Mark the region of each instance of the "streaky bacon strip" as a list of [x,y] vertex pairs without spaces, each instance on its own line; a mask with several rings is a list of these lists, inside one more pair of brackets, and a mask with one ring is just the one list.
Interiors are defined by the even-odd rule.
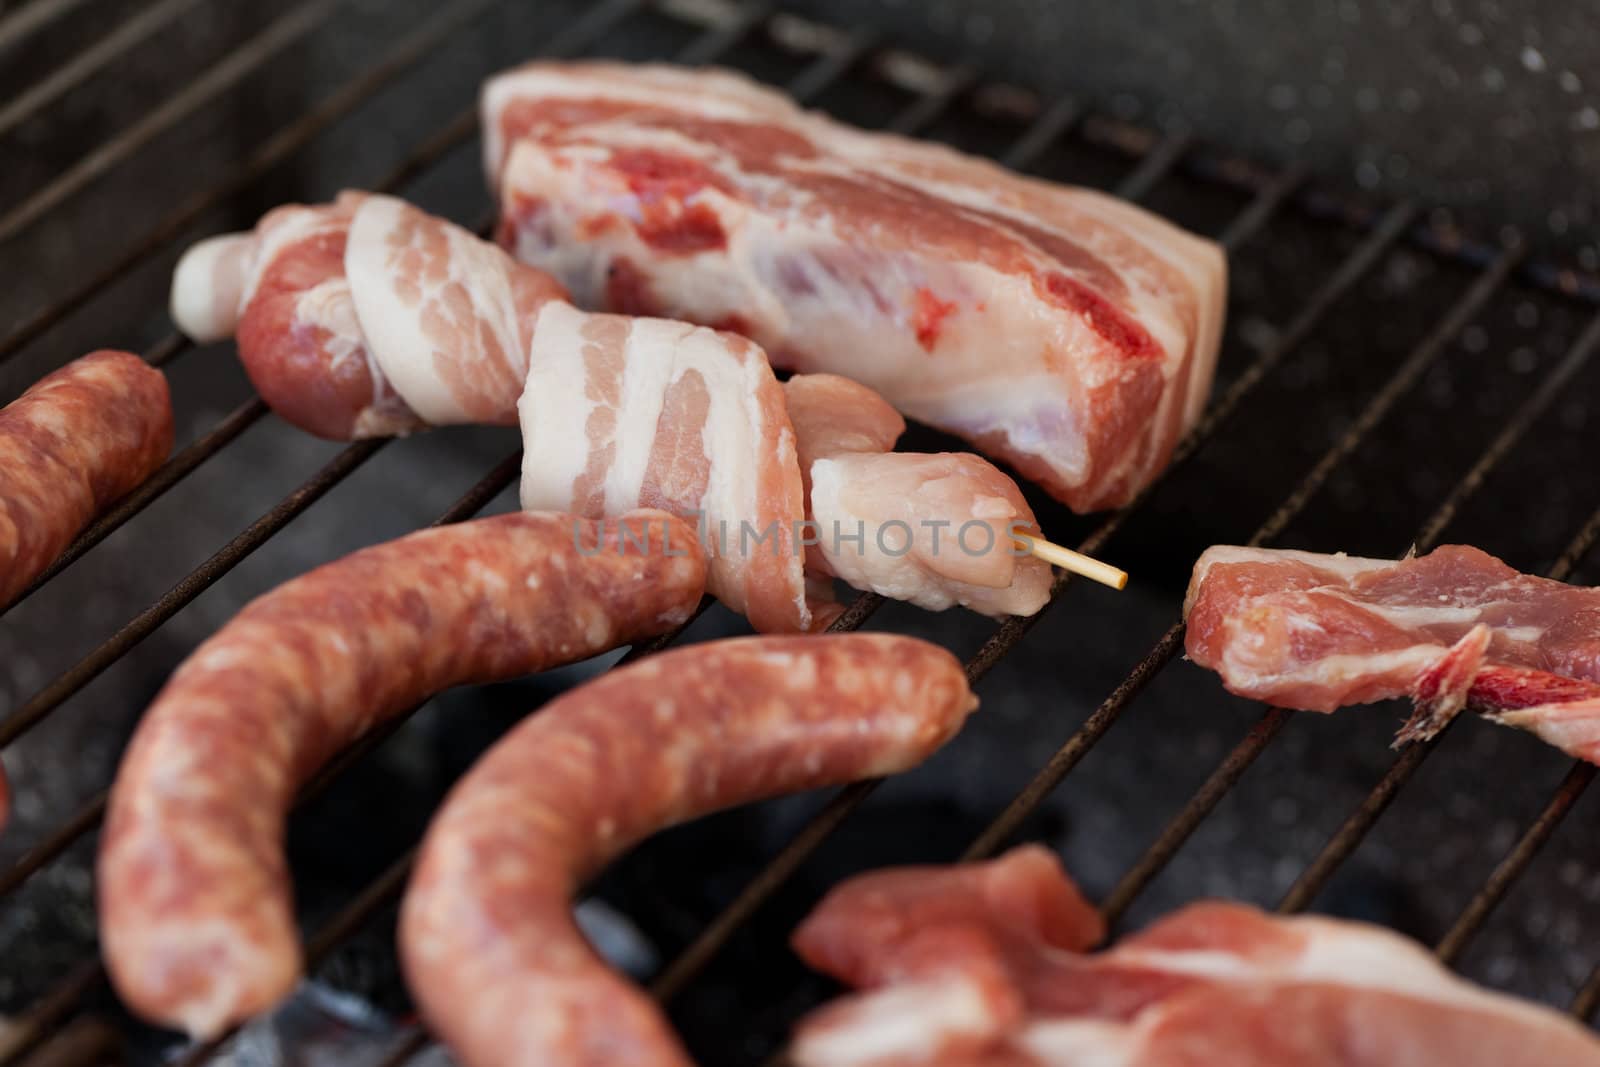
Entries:
[[1185,602],[1188,658],[1219,673],[1229,691],[1285,707],[1326,712],[1345,705],[1410,696],[1417,710],[1400,735],[1401,742],[1429,737],[1462,708],[1532,732],[1576,758],[1600,762],[1600,590],[1524,575],[1489,554],[1468,546],[1442,546],[1425,556],[1395,561],[1290,551],[1215,546],[1198,560]]
[[1579,1024],[1551,1010],[1478,988],[1451,974],[1420,946],[1394,933],[1367,924],[1314,917],[1278,918],[1244,905],[1212,901],[1190,905],[1099,953],[1086,954],[1104,932],[1099,919],[1048,851],[1026,846],[983,864],[870,872],[833,890],[796,932],[794,947],[807,962],[858,989],[803,1020],[790,1051],[798,1067],[909,1067],[926,1064],[996,1067],[1283,1067],[1488,1067],[1509,1063],[1600,1064],[1600,1041]]
[[874,388],[905,414],[970,439],[1081,511],[1124,504],[1163,467],[1180,435],[1198,416],[1211,385],[1223,311],[1226,267],[1220,248],[1112,196],[1027,178],[943,147],[838,125],[741,76],[721,71],[607,63],[535,63],[492,78],[481,95],[487,167],[503,208],[500,238],[519,258],[555,273],[583,307],[681,318],[748,334],[784,369],[843,373]]
[[525,509],[553,509],[598,518],[646,505],[698,521],[712,562],[707,586],[726,606],[747,616],[759,632],[802,632],[815,626],[795,534],[806,513],[794,437],[781,390],[760,348],[742,337],[674,321],[585,313],[555,301],[541,311],[533,332],[529,373],[519,405],[525,446],[520,499]]
[[512,423],[525,372],[532,317],[544,302],[566,294],[546,273],[516,262],[493,244],[391,197],[348,191],[328,205],[283,205],[264,216],[252,232],[211,238],[188,249],[174,273],[171,308],[177,326],[202,344],[235,334],[242,363],[263,400],[282,418],[318,436],[339,440],[409,433],[426,425],[466,422]]

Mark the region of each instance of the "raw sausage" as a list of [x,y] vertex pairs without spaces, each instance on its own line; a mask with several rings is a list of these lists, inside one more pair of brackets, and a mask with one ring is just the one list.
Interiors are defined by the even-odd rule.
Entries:
[[691,646],[603,676],[554,702],[499,743],[456,787],[428,832],[402,911],[400,936],[403,967],[423,1014],[466,1067],[563,1064],[572,1067],[680,1067],[690,1062],[665,1019],[645,996],[604,965],[573,926],[570,898],[583,882],[631,844],[665,826],[755,799],[900,771],[921,761],[955,733],[976,703],[960,666],[947,651],[913,638],[879,634],[742,638]]
[[168,457],[174,441],[174,423],[165,375],[134,354],[104,349],[81,358],[42,379],[0,412],[0,607],[8,603],[34,580],[93,518],[148,477]]
[[450,686],[518,677],[664,631],[688,619],[703,593],[706,565],[691,526],[660,511],[639,511],[600,523],[552,513],[519,513],[429,530],[363,550],[287,583],[253,602],[182,665],[141,722],[112,790],[99,864],[101,928],[108,970],[125,1003],[144,1018],[206,1037],[271,1006],[292,989],[302,967],[282,841],[285,818],[298,787],[325,761],[381,721]]

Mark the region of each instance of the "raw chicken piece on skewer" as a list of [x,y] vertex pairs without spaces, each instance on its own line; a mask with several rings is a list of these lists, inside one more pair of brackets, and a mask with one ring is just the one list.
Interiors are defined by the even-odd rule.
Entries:
[[[840,610],[808,588],[803,548],[809,548],[814,577],[837,575],[856,585],[936,608],[962,602],[993,613],[1036,612],[1048,595],[1049,567],[1016,551],[999,534],[978,557],[963,552],[955,535],[964,522],[1033,529],[1034,517],[1014,485],[981,459],[884,453],[903,425],[871,392],[837,379],[779,387],[759,347],[739,336],[666,320],[584,313],[562,303],[550,303],[536,320],[527,385],[520,402],[524,440],[522,506],[598,517],[643,504],[698,518],[713,561],[708,586],[728,607],[746,614],[758,631],[820,629]],[[945,542],[935,553],[912,524],[932,517],[943,523]],[[820,473],[811,492],[814,513],[806,507],[806,478]],[[849,541],[834,538],[833,521],[845,524]],[[806,536],[808,511],[817,523]]]
[[1600,1040],[1577,1022],[1547,1008],[1483,990],[1451,974],[1418,944],[1369,924],[1315,917],[1279,918],[1240,904],[1212,901],[1189,905],[1096,954],[1087,951],[1105,935],[1103,925],[1049,851],[1027,845],[986,863],[968,866],[907,868],[862,874],[832,891],[796,932],[794,946],[807,963],[859,989],[812,1014],[797,1031],[790,1058],[800,1067],[1211,1067],[1435,1067],[1500,1067],[1511,1064],[1600,1065]]
[[285,420],[319,436],[341,440],[407,433],[427,425],[467,422],[514,424],[533,317],[544,302],[566,294],[546,273],[518,263],[489,242],[392,197],[347,191],[329,205],[286,205],[266,214],[251,232],[214,237],[193,246],[177,264],[171,294],[171,314],[181,330],[201,344],[235,335],[244,367],[264,401]]
[[1216,546],[1204,553],[1195,567],[1185,604],[1188,658],[1219,673],[1229,691],[1291,708],[1328,712],[1345,705],[1409,696],[1417,707],[1399,740],[1430,737],[1463,708],[1532,732],[1574,757],[1600,763],[1600,590],[1522,574],[1484,551],[1450,544],[1421,557],[1393,561],[1295,551]]
[[1211,386],[1225,302],[1226,264],[1220,248],[1122,200],[1019,175],[939,145],[846,127],[730,71],[598,63],[533,63],[490,79],[480,98],[487,170],[502,207],[500,238],[519,258],[551,271],[589,309],[681,318],[746,334],[763,346],[781,370],[842,373],[875,389],[905,415],[963,437],[1081,512],[1124,505],[1165,466],[1178,438],[1198,417]]

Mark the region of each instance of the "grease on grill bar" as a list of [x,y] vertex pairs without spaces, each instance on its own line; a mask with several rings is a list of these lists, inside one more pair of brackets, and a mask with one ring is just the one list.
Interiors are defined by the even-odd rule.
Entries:
[[[1415,204],[1374,207],[1309,183],[1299,165],[1267,170],[1196,144],[1182,131],[1166,135],[1100,118],[1088,125],[1080,100],[1043,101],[1014,88],[1004,93],[1020,123],[1002,161],[1025,170],[1065,139],[1075,138],[1134,160],[1118,192],[1132,198],[1152,194],[1176,172],[1244,198],[1218,236],[1231,255],[1261,236],[1290,207],[1309,219],[1348,228],[1360,238],[1300,304],[1286,325],[1226,382],[1163,476],[1127,508],[1103,518],[1076,547],[1096,553],[1212,440],[1261,383],[1371,280],[1387,255],[1403,244],[1477,274],[1258,530],[1252,544],[1279,537],[1413,389],[1462,331],[1512,283],[1600,305],[1600,279],[1523,255],[1518,243],[1486,244],[1419,222]],[[985,89],[983,73],[961,65],[945,68],[877,47],[880,38],[863,28],[847,33],[774,14],[775,5],[699,0],[646,5],[645,0],[609,0],[567,26],[542,52],[568,56],[593,51],[609,31],[651,6],[698,31],[680,61],[710,63],[761,33],[767,46],[796,49],[803,66],[788,88],[810,102],[859,73],[911,93],[889,129],[922,134]],[[277,132],[220,181],[197,192],[66,294],[33,313],[0,340],[0,362],[10,358],[189,230],[208,209],[247,189],[492,6],[479,0],[447,9],[418,26],[318,105]],[[0,748],[55,712],[67,699],[368,459],[380,444],[349,448],[71,670],[0,720]],[[0,217],[0,237],[21,231],[107,174],[167,127],[217,97],[332,14],[333,4],[314,2],[292,9],[138,124]],[[651,990],[663,1001],[676,997],[875,789],[867,782],[837,793],[657,976]],[[1007,843],[1181,648],[1181,629],[1174,625],[969,846],[967,859],[989,855]],[[1112,921],[1123,915],[1260,755],[1291,725],[1285,712],[1268,708],[1108,896],[1101,909]],[[1420,529],[1417,542],[1431,545],[1584,368],[1600,339],[1597,317],[1520,407],[1495,426],[1478,428],[1489,444]],[[1443,960],[1454,962],[1589,787],[1594,769],[1579,763],[1562,779],[1437,947]],[[252,399],[178,453],[144,486],[89,530],[34,586],[42,585],[238,439],[266,410]],[[1284,910],[1302,909],[1365,838],[1438,741],[1403,753],[1284,899]],[[103,984],[97,960],[73,968],[0,1035],[0,1063],[12,1062],[70,1023]],[[394,903],[411,864],[409,850],[310,936],[306,955],[318,961]],[[0,874],[0,901],[96,827],[105,802],[100,793]],[[399,190],[425,174],[477,131],[476,109],[467,107],[423,141],[375,188]],[[1034,618],[1003,622],[967,662],[968,677],[978,682],[1034,627]],[[439,521],[458,521],[485,507],[513,479],[519,457],[510,457],[469,490]],[[305,792],[319,791],[400,728],[403,717],[340,756]],[[1593,546],[1600,523],[1598,510],[1569,543],[1550,573],[1566,578]],[[403,1063],[427,1046],[427,1034],[413,1029],[399,1036],[384,1063]],[[859,597],[834,628],[857,629],[875,614],[882,599],[868,595]],[[171,364],[191,348],[175,333],[145,353],[153,365]],[[1599,968],[1569,1006],[1582,1019],[1600,1007]],[[24,16],[70,5],[38,2],[0,25],[0,38],[27,34]],[[188,1048],[181,1063],[205,1063],[221,1044]],[[100,58],[85,52],[73,77],[89,77]],[[44,107],[56,89],[44,84],[28,109]],[[133,45],[108,36],[102,52]],[[662,639],[628,657],[665,646]],[[1052,600],[1069,585],[1060,577]]]

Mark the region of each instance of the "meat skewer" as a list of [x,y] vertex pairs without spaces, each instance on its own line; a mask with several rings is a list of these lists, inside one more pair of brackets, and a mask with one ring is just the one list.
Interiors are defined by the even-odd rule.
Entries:
[[269,1008],[292,990],[302,967],[283,844],[284,823],[296,791],[327,759],[382,722],[449,686],[519,677],[666,631],[688,620],[703,594],[705,566],[691,527],[664,513],[640,510],[606,525],[557,514],[512,514],[433,529],[368,548],[288,582],[248,605],[179,668],[140,723],[112,788],[98,868],[101,935],[108,971],[125,1004],[146,1020],[206,1038]]
[[815,523],[814,570],[841,578],[853,586],[938,611],[959,604],[990,615],[1033,615],[1047,602],[1052,578],[1048,563],[1011,548],[1014,536],[1024,527],[1037,530],[1034,515],[1016,485],[993,465],[971,453],[913,454],[889,451],[905,424],[880,396],[861,384],[832,375],[798,375],[783,384],[807,482],[808,517]]
[[1431,737],[1462,708],[1531,732],[1576,758],[1600,763],[1600,590],[1524,575],[1477,548],[1450,545],[1423,556],[1396,561],[1281,550],[1213,546],[1197,562],[1185,604],[1188,658],[1219,673],[1229,691],[1291,708],[1328,712],[1347,705],[1405,696],[1414,700],[1415,713],[1400,734],[1400,741]]
[[557,509],[597,517],[633,506],[653,506],[698,519],[713,561],[709,588],[732,609],[745,611],[758,631],[797,631],[824,626],[839,610],[816,580],[838,576],[857,586],[938,610],[959,603],[993,614],[1032,614],[1047,601],[1050,567],[1011,546],[1011,533],[1036,529],[1034,516],[1014,483],[986,461],[969,454],[918,455],[886,452],[905,424],[871,389],[832,375],[804,375],[779,387],[760,348],[737,335],[666,320],[584,313],[558,301],[544,307],[535,325],[527,387],[520,402],[524,438],[523,507]]
[[947,651],[915,639],[878,633],[815,637],[753,637],[692,645],[606,674],[554,701],[503,739],[456,785],[426,835],[401,913],[400,942],[404,971],[424,1017],[465,1067],[562,1064],[572,1067],[687,1067],[688,1058],[657,1007],[593,953],[572,920],[571,895],[619,853],[658,829],[740,803],[904,770],[919,763],[955,733],[976,704],[960,665]]
[[867,873],[834,889],[795,933],[794,948],[808,963],[858,989],[803,1020],[790,1051],[796,1067],[911,1067],[922,1064],[973,1067],[1188,1067],[1214,1063],[1238,1067],[1397,1067],[1408,1065],[1600,1064],[1600,1040],[1574,1020],[1549,1009],[1479,988],[1451,974],[1426,950],[1400,935],[1367,924],[1316,917],[1274,918],[1245,905],[1216,901],[1191,904],[1096,954],[1088,950],[1104,936],[1103,923],[1047,850],[1027,845],[984,864],[956,867],[918,867]]
[[514,424],[516,399],[522,388],[532,317],[544,302],[564,295],[562,288],[543,272],[515,262],[492,244],[392,197],[347,191],[329,205],[283,205],[264,216],[252,232],[211,238],[192,247],[178,264],[173,281],[170,312],[181,330],[202,344],[235,334],[241,360],[262,399],[283,419],[318,436],[339,440],[405,434],[425,426],[465,422]]
[[487,172],[501,206],[500,240],[521,259],[550,271],[589,309],[680,318],[745,334],[763,346],[781,370],[840,373],[870,386],[906,415],[961,436],[1082,512],[1126,504],[1165,465],[1179,436],[1198,418],[1212,381],[1225,300],[1225,260],[1220,248],[1112,196],[1024,177],[944,147],[845,127],[731,72],[649,65],[539,62],[504,73],[486,83],[480,100]]
[[[6,607],[30,586],[92,520],[140,484],[166,460],[174,442],[174,420],[165,375],[132,353],[103,349],[76,360],[40,380],[0,411],[0,610]],[[0,829],[7,823],[9,795],[4,768],[0,765]]]

